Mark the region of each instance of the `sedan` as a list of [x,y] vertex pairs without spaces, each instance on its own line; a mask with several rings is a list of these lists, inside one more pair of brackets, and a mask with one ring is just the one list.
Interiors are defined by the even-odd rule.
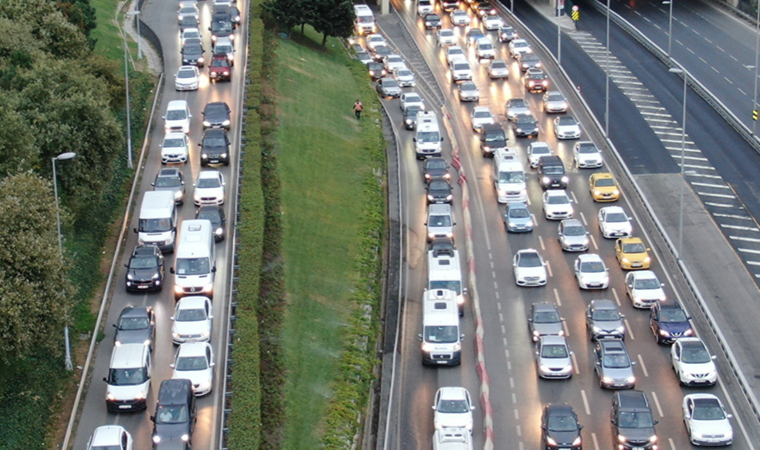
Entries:
[[563,113],[568,111],[569,106],[567,101],[563,94],[558,91],[549,91],[544,94],[542,102],[544,112],[549,113]]
[[387,42],[383,36],[379,34],[371,34],[366,37],[366,45],[369,51],[373,52],[380,46],[387,46]]
[[385,59],[387,57],[393,54],[392,50],[386,46],[379,46],[372,52],[372,56],[375,61],[382,63]]
[[646,247],[640,238],[630,237],[622,238],[616,240],[616,257],[623,270],[628,270],[649,269],[651,263],[651,259],[648,253],[650,249]]
[[200,73],[197,67],[193,65],[189,65],[185,66],[181,66],[175,76],[175,91],[193,91],[199,88]]
[[635,272],[629,272],[626,276],[626,294],[631,300],[634,307],[641,309],[649,309],[658,302],[665,301],[667,298],[663,289],[663,285],[659,280],[654,271],[647,270]]
[[589,178],[589,189],[593,199],[596,202],[613,202],[619,200],[621,192],[619,186],[611,173],[594,173]]
[[618,206],[602,207],[598,213],[598,224],[603,237],[609,239],[619,237],[626,237],[632,235],[632,229],[631,218],[627,216],[627,215],[623,208]]
[[635,387],[636,379],[633,368],[636,362],[631,361],[628,351],[623,341],[618,339],[605,339],[601,340],[597,340],[594,348],[593,355],[595,367],[595,371],[599,379],[600,387],[610,389],[630,389]]
[[508,79],[509,75],[509,68],[504,60],[498,59],[493,59],[488,68],[488,74],[491,79]]
[[572,353],[569,349],[565,336],[541,336],[538,341],[535,353],[535,361],[537,373],[540,378],[547,379],[568,379],[572,377],[573,373],[573,367],[571,357]]
[[522,287],[533,287],[546,285],[547,281],[547,276],[546,263],[536,249],[521,249],[513,256],[513,271],[516,284]]
[[554,119],[554,132],[557,139],[578,139],[581,135],[580,125],[574,117],[570,116],[561,116]]
[[414,92],[407,92],[400,95],[399,100],[400,98],[399,104],[402,111],[412,105],[416,105],[420,108],[424,110],[425,108],[425,104],[423,99],[418,93]]
[[203,128],[223,128],[229,131],[231,124],[231,110],[226,102],[208,102],[202,112],[203,118]]
[[185,16],[192,16],[197,21],[200,19],[200,13],[198,7],[193,5],[193,6],[187,5],[189,6],[184,6],[179,9],[177,13],[178,15],[178,23],[181,23],[182,18]]
[[493,115],[488,107],[484,106],[476,106],[471,113],[471,126],[473,130],[477,132],[481,129],[483,125],[490,124],[494,124],[495,122]]
[[182,205],[184,201],[185,189],[185,184],[183,172],[176,168],[162,168],[158,172],[154,181],[151,185],[157,191],[170,191],[174,193],[175,203],[178,205]]
[[450,15],[451,21],[453,25],[458,26],[469,26],[471,22],[471,18],[469,16],[466,11],[458,9],[452,11]]
[[476,84],[471,81],[466,81],[458,85],[458,94],[460,101],[468,101],[479,102],[480,97],[479,95],[479,91]]
[[511,98],[506,102],[505,106],[507,118],[511,121],[515,120],[517,116],[527,114],[531,114],[530,108],[525,98]]
[[519,53],[518,56],[518,63],[521,71],[525,72],[529,69],[541,69],[542,65],[537,55],[530,53]]
[[387,73],[387,72],[382,63],[372,61],[366,65],[369,74],[372,80],[375,81],[382,79]]
[[224,207],[217,205],[208,205],[202,206],[196,211],[195,219],[200,220],[209,220],[211,223],[215,242],[219,242],[225,239],[226,217],[225,219]]
[[499,29],[503,24],[502,19],[497,15],[487,15],[483,20],[483,25],[486,30],[491,31],[495,31]]
[[401,94],[401,89],[398,83],[394,78],[386,77],[379,80],[376,86],[376,90],[381,96],[385,97],[398,98]]
[[448,179],[442,178],[436,178],[431,180],[427,187],[426,199],[428,204],[433,203],[452,203],[453,200],[452,187]]
[[608,269],[599,255],[595,254],[582,254],[576,260],[574,266],[574,270],[577,281],[581,289],[606,289],[609,285],[609,278]]
[[221,54],[214,54],[209,65],[209,78],[212,82],[223,81],[230,81],[232,73],[232,64],[225,52]]
[[716,384],[718,375],[714,361],[716,357],[710,353],[703,342],[698,337],[685,337],[675,341],[671,348],[671,360],[672,366],[680,383],[687,386],[702,385],[713,386]]
[[565,190],[558,189],[556,190],[548,190],[544,192],[542,199],[542,206],[546,219],[551,220],[559,220],[573,217],[574,210],[570,199],[565,191]]
[[190,39],[195,39],[202,40],[202,35],[199,30],[200,29],[194,28],[186,28],[181,34],[181,45],[185,45],[186,42]]
[[555,303],[542,302],[540,303],[533,303],[530,308],[528,320],[529,329],[533,342],[538,342],[542,336],[565,336],[563,323],[564,319],[560,315]]
[[603,160],[601,152],[597,146],[592,142],[588,141],[583,141],[575,144],[573,151],[573,158],[577,169],[588,168],[600,168],[603,164]]
[[135,343],[139,344],[148,345],[152,351],[155,338],[155,313],[151,307],[143,306],[128,306],[122,310],[114,326],[115,330],[114,345],[129,344]]
[[733,431],[729,420],[733,415],[727,414],[723,405],[719,398],[711,394],[689,394],[684,397],[683,406],[684,423],[692,444],[702,446],[727,446],[732,444],[733,438]]
[[526,204],[522,202],[509,202],[503,217],[503,221],[507,232],[532,232],[534,227],[534,220]]
[[565,404],[549,404],[544,409],[541,421],[541,435],[542,449],[582,450],[582,446],[581,429],[583,428],[578,422],[577,416],[569,405]]
[[575,252],[584,251],[588,250],[589,241],[588,234],[582,222],[576,219],[566,219],[561,221],[558,227],[558,239],[561,246],[562,250],[566,251]]
[[181,49],[182,61],[182,65],[190,65],[199,67],[203,67],[205,62],[204,55],[205,50],[200,44],[188,41]]
[[194,204],[199,207],[205,205],[220,205],[224,203],[225,189],[225,184],[223,176],[218,170],[200,171],[194,186]]
[[650,311],[650,327],[655,337],[658,344],[669,344],[682,337],[688,337],[693,335],[694,331],[690,323],[691,317],[687,315],[679,303],[674,301],[655,302]]
[[374,61],[374,60],[368,51],[361,51],[356,53],[357,58],[361,63],[365,65],[369,63]]
[[446,58],[448,65],[455,60],[466,60],[466,56],[463,50],[460,46],[454,45],[446,48]]
[[537,168],[539,164],[540,158],[544,156],[549,156],[553,155],[552,150],[546,142],[536,141],[538,142],[533,142],[529,145],[527,153],[528,155],[528,161],[531,168]]
[[549,79],[547,74],[543,70],[539,69],[528,69],[525,74],[523,80],[524,86],[528,92],[535,93],[541,92],[545,92],[548,88],[549,84]]
[[498,37],[501,42],[509,42],[517,37],[517,33],[511,25],[502,24],[499,28],[498,33]]
[[193,390],[196,396],[200,397],[209,394],[212,390],[214,374],[214,359],[212,346],[207,342],[189,342],[180,345],[176,353],[175,362],[169,366],[173,369],[172,379],[190,379],[193,385]]
[[181,33],[188,29],[195,28],[196,30],[199,26],[199,23],[195,16],[191,15],[182,16],[179,22],[180,32]]
[[400,87],[413,87],[416,85],[414,72],[407,68],[403,68],[398,70],[393,74]]
[[411,105],[403,111],[403,122],[406,130],[414,130],[417,125],[417,114],[425,110],[417,105]]
[[230,162],[230,147],[231,143],[228,137],[226,129],[221,128],[212,128],[205,131],[199,144],[202,150],[200,153],[200,160],[201,166],[207,166],[211,164],[221,164],[228,166]]
[[473,429],[473,417],[472,413],[475,409],[468,391],[462,387],[443,387],[437,391],[432,409],[435,411],[434,416],[434,425],[436,430],[447,428],[463,428],[472,433]]
[[133,439],[129,432],[123,427],[116,425],[107,425],[96,428],[89,440],[86,450],[133,450]]
[[586,323],[589,334],[592,340],[612,338],[625,339],[625,326],[623,321],[624,315],[620,313],[615,301],[604,299],[595,299],[590,302],[586,310]]
[[513,58],[517,58],[518,53],[528,53],[532,52],[531,46],[526,40],[517,38],[519,39],[513,39],[510,41],[508,46],[510,54]]
[[174,314],[170,319],[173,321],[172,330],[172,339],[175,344],[182,344],[186,342],[208,342],[210,339],[213,317],[211,299],[201,296],[191,296],[180,299],[177,303]]
[[439,178],[450,181],[451,175],[448,170],[449,168],[445,159],[441,157],[430,157],[425,160],[423,164],[423,177],[426,183],[434,179]]
[[536,120],[531,114],[519,114],[512,122],[512,127],[516,137],[537,137],[539,132],[538,122]]
[[133,250],[129,263],[124,265],[127,269],[126,278],[125,282],[127,291],[132,293],[146,291],[161,291],[163,287],[165,268],[163,254],[157,245],[137,245]]
[[384,59],[384,64],[387,72],[392,73],[399,69],[407,68],[406,64],[402,57],[398,55],[393,54],[388,56]]
[[440,29],[437,33],[436,39],[439,46],[443,46],[452,45],[456,44],[457,39],[455,34],[454,34],[453,30],[446,28],[448,29]]

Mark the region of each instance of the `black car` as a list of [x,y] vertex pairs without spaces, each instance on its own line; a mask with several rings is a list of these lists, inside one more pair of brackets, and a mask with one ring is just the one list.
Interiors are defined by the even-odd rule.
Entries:
[[236,28],[240,24],[241,20],[241,15],[239,9],[235,6],[231,6],[215,5],[213,11],[212,17],[212,21],[216,20],[217,16],[222,17],[227,16],[231,21]]
[[570,406],[566,404],[549,404],[544,409],[541,421],[541,434],[542,448],[546,450],[554,450],[558,449],[569,450],[582,450],[582,445],[581,430],[583,427],[578,423],[578,419],[576,414]]
[[409,130],[415,130],[417,123],[417,113],[423,111],[421,107],[417,105],[411,105],[405,109],[403,113],[403,120],[405,128]]
[[655,426],[658,422],[653,419],[652,411],[645,393],[638,390],[620,391],[614,393],[611,416],[612,430],[612,439],[613,447],[622,450],[648,450],[656,448],[657,437]]
[[427,203],[452,203],[453,198],[452,187],[448,180],[441,178],[436,178],[431,180],[427,186]]
[[441,6],[444,11],[452,11],[458,8],[459,4],[459,0],[442,0],[441,2]]
[[441,28],[442,24],[441,17],[436,14],[432,13],[424,16],[424,24],[426,29],[430,29]]
[[501,125],[497,123],[495,124],[486,124],[482,126],[479,132],[480,149],[483,157],[494,157],[495,152],[498,150],[507,148],[507,137]]
[[682,337],[689,337],[693,335],[693,330],[690,323],[691,318],[676,301],[663,301],[661,302],[655,302],[650,311],[650,326],[658,344],[669,344]]
[[202,148],[200,155],[201,166],[206,166],[210,164],[223,164],[228,167],[230,160],[230,142],[226,130],[213,128],[205,131],[201,141],[198,145]]
[[218,38],[225,37],[229,37],[234,41],[234,25],[229,15],[213,15],[209,30],[212,34],[212,41],[216,41]]
[[226,220],[224,210],[220,205],[207,205],[199,208],[196,213],[196,220],[209,220],[211,223],[214,237],[216,242],[224,240],[226,233],[225,229],[226,227]]
[[188,42],[183,46],[181,50],[182,60],[183,65],[194,65],[198,67],[203,67],[205,62],[204,59],[204,50],[202,46],[196,43],[192,42]]
[[197,19],[196,19],[194,15],[186,15],[181,18],[179,22],[180,30],[180,35],[186,28],[198,28],[199,23]]
[[528,69],[535,68],[541,68],[542,65],[537,55],[531,52],[527,52],[525,53],[520,53],[517,58],[521,71],[525,73]]
[[423,165],[423,175],[425,182],[429,182],[434,179],[439,178],[450,180],[451,176],[448,170],[448,165],[443,157],[431,157],[426,159]]
[[381,79],[386,75],[386,70],[383,63],[377,62],[371,62],[366,65],[370,76],[373,82]]
[[164,274],[164,259],[161,251],[156,245],[137,245],[133,251],[129,263],[124,265],[127,267],[126,282],[126,288],[128,292],[155,291],[159,291],[163,288]]
[[498,14],[496,10],[490,2],[486,1],[480,1],[482,2],[473,3],[472,5],[477,13],[479,17],[483,18],[488,15],[493,15]]
[[555,155],[549,155],[545,156],[541,156],[538,163],[537,174],[540,185],[544,189],[552,189],[550,188],[565,189],[567,186],[569,181],[569,177],[567,177],[563,162],[559,156]]
[[230,114],[231,116],[231,110],[226,102],[211,102],[207,104],[202,112],[203,118],[203,124],[204,128],[223,128],[229,131],[231,123]]
[[512,125],[515,135],[519,137],[537,137],[539,131],[538,124],[535,118],[530,114],[519,114],[512,123]]
[[[193,390],[192,382],[188,379],[172,379],[161,382],[159,390],[155,415],[149,417],[154,424],[152,438],[155,447],[178,449],[188,449],[189,447],[196,420],[196,399]],[[172,441],[182,441],[184,445],[177,443],[167,444]]]
[[372,54],[373,58],[374,59],[379,62],[383,62],[386,57],[393,54],[392,50],[387,46],[382,45],[375,48]]
[[124,344],[136,343],[149,345],[152,352],[155,339],[155,313],[151,307],[141,306],[128,306],[122,310],[117,321],[113,326],[116,329],[114,339],[115,345]]
[[524,83],[525,87],[529,92],[533,93],[542,92],[546,92],[548,88],[548,75],[541,70],[537,69],[533,69],[527,71],[524,78]]

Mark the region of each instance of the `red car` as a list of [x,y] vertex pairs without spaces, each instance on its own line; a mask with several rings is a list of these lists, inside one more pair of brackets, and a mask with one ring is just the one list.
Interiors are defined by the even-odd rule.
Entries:
[[225,54],[214,54],[209,65],[209,77],[211,81],[231,81],[231,65],[228,56]]

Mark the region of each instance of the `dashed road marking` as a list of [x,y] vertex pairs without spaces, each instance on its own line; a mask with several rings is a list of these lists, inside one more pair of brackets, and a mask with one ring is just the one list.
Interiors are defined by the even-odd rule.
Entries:
[[557,288],[554,288],[553,291],[555,299],[556,302],[558,306],[562,306],[561,301]]
[[595,239],[593,235],[590,235],[590,239],[592,243],[595,250],[598,250],[598,247]]
[[730,239],[738,241],[749,242],[760,243],[760,239],[743,237],[737,236],[729,236]]
[[646,368],[646,366],[642,357],[641,354],[638,354],[638,359],[640,363],[642,370],[646,378],[647,376],[648,378],[648,372]]
[[586,226],[588,225],[584,214],[582,213],[584,212],[580,212],[580,214],[582,221],[585,227]]
[[656,392],[652,391],[652,396],[653,398],[659,414],[661,418],[665,416],[664,415],[658,398]]
[[692,185],[699,186],[709,187],[713,188],[724,189],[730,189],[728,186],[717,184],[704,183],[696,182],[691,182]]
[[617,292],[615,288],[613,288],[611,289],[616,302],[619,307],[622,306],[618,296]]
[[540,245],[542,250],[545,250],[545,248],[543,240],[541,236],[540,235],[538,236]]
[[624,319],[625,327],[626,325],[626,330],[630,336],[631,340],[635,340],[635,338],[632,330],[628,321],[628,319]]
[[571,356],[573,363],[575,375],[580,375],[579,365],[578,365],[576,357],[574,351],[572,354],[571,352]]
[[747,216],[743,216],[728,214],[717,213],[713,213],[714,216],[718,217],[736,219],[741,220],[752,221],[752,218]]
[[582,389],[581,392],[581,394],[583,401],[586,414],[590,416],[591,414],[589,403],[587,398],[586,393],[584,389]]
[[551,265],[549,261],[547,261],[547,269],[549,277],[553,277],[553,273],[551,267]]

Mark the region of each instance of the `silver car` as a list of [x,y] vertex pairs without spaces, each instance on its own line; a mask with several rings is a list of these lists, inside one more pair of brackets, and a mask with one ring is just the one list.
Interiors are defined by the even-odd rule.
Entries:
[[565,336],[541,336],[537,344],[537,349],[535,353],[536,368],[539,377],[545,379],[568,379],[572,377],[573,373],[573,369],[571,357],[572,353],[569,349]]
[[594,352],[595,371],[599,379],[600,386],[603,388],[614,389],[627,389],[635,387],[636,379],[633,369],[635,362],[631,361],[625,345],[623,341],[618,339],[611,339],[607,340],[598,340],[595,345]]
[[511,121],[515,120],[518,115],[525,114],[531,114],[530,109],[528,104],[525,98],[512,98],[506,102],[505,106],[507,118]]
[[184,201],[185,191],[185,184],[183,172],[177,168],[162,168],[156,176],[155,180],[151,184],[156,191],[161,191],[161,190],[173,192],[176,205],[182,205]]
[[467,81],[462,83],[458,87],[458,93],[460,101],[470,101],[479,102],[479,91],[476,84],[471,81]]
[[563,113],[568,111],[568,103],[566,99],[562,93],[558,91],[549,91],[543,95],[543,110],[547,113]]
[[410,69],[406,68],[404,69],[400,69],[395,72],[394,76],[398,83],[400,87],[414,87],[416,83],[415,82],[415,75]]
[[527,206],[524,202],[508,202],[506,210],[503,219],[506,228],[508,232],[532,232],[534,227],[534,220]]
[[588,234],[582,222],[576,219],[566,219],[561,221],[558,227],[558,239],[561,246],[564,251],[575,252],[584,251],[588,250],[589,242]]
[[612,338],[625,339],[625,326],[623,321],[624,315],[620,313],[615,301],[604,299],[596,299],[591,301],[586,310],[586,323],[589,334],[592,340]]
[[565,336],[563,323],[564,319],[560,315],[556,304],[547,302],[533,303],[530,308],[528,320],[529,324],[529,329],[533,341],[536,342],[543,336]]
[[508,79],[509,75],[509,68],[504,60],[499,59],[495,59],[491,61],[488,69],[489,75],[491,79]]

